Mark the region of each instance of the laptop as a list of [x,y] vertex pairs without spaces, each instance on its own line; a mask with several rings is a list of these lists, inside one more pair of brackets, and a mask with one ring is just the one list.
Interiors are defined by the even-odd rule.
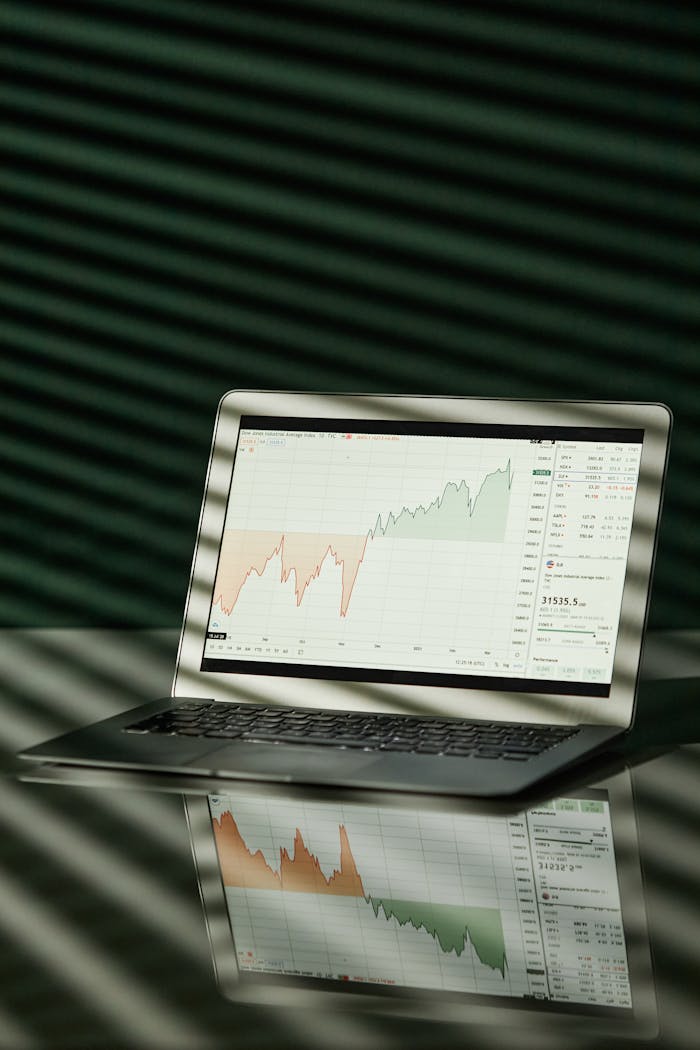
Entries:
[[517,793],[609,745],[632,725],[671,428],[669,408],[653,404],[232,391],[219,404],[171,696],[31,748],[21,758],[247,779],[495,797]]

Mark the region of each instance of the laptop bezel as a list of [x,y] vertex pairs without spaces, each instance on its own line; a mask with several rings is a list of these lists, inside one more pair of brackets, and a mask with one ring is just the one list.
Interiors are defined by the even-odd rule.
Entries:
[[[218,408],[172,690],[174,697],[196,695],[270,705],[324,709],[399,712],[410,714],[555,724],[587,724],[629,727],[633,716],[667,460],[671,418],[669,408],[659,404],[571,401],[551,401],[415,396],[301,393],[233,390],[223,396]],[[241,417],[245,415],[337,419],[426,421],[515,425],[614,427],[643,429],[644,437],[615,656],[608,699],[531,692],[372,683],[200,670]]]

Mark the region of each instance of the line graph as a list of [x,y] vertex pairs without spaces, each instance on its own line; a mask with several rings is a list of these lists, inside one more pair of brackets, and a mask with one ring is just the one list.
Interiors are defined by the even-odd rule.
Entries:
[[385,518],[379,513],[373,527],[363,534],[329,534],[289,530],[225,529],[223,537],[212,603],[228,616],[233,612],[245,584],[253,576],[262,577],[274,559],[280,559],[280,583],[285,584],[293,575],[296,606],[300,606],[308,587],[320,575],[326,559],[331,559],[342,571],[339,614],[342,619],[347,616],[351,598],[369,544],[381,540],[459,541],[464,542],[502,543],[505,534],[513,476],[509,460],[505,468],[488,473],[474,497],[466,480],[447,483],[440,495],[427,505],[404,506],[395,514],[390,511]]
[[487,474],[476,496],[472,498],[468,484],[465,480],[448,483],[439,497],[426,507],[420,505],[412,510],[404,506],[396,516],[391,511],[384,526],[380,514],[370,535],[394,538],[453,540],[479,542],[503,542],[508,512],[508,504],[512,483],[510,460],[504,469]]
[[369,536],[343,535],[324,535],[289,532],[285,533],[251,530],[225,530],[223,538],[213,604],[229,615],[233,611],[245,583],[253,575],[262,576],[273,559],[279,556],[281,564],[280,583],[286,583],[293,573],[296,605],[300,606],[306,590],[310,583],[319,576],[325,560],[329,556],[342,570],[342,580],[340,610],[341,618],[346,615],[359,568],[364,558]]
[[389,670],[392,675],[439,674],[462,677],[478,674],[523,676],[531,609],[513,618],[522,576],[528,573],[543,526],[540,499],[554,448],[515,437],[467,437],[443,434],[370,434],[285,428],[243,431],[236,457],[216,561],[202,669],[283,674],[290,666],[306,677],[316,677],[318,667],[350,668],[382,681]]
[[423,929],[438,942],[441,950],[446,954],[453,951],[458,958],[470,942],[481,963],[505,975],[506,960],[503,929],[499,910],[480,907],[462,907],[453,905],[368,897],[376,918],[381,908],[386,920],[395,919],[400,926],[411,925],[415,929]]
[[447,904],[373,896],[366,892],[354,858],[345,825],[339,824],[340,864],[328,877],[323,874],[318,858],[307,849],[299,828],[295,829],[292,854],[284,847],[279,847],[279,871],[269,865],[261,850],[249,850],[231,813],[224,811],[219,818],[213,817],[215,839],[224,886],[232,888],[359,898],[369,905],[376,919],[381,911],[387,922],[395,921],[399,928],[409,925],[415,930],[422,930],[434,940],[445,955],[453,953],[459,958],[470,943],[481,964],[504,976],[507,963],[503,928],[499,908],[467,907]]
[[365,897],[365,892],[357,870],[344,825],[339,825],[340,849],[340,866],[328,878],[323,874],[318,859],[307,850],[298,827],[295,834],[292,857],[284,846],[280,850],[279,872],[269,866],[260,850],[253,852],[249,850],[231,813],[223,812],[220,818],[213,818],[213,825],[224,885],[292,892],[334,894]]

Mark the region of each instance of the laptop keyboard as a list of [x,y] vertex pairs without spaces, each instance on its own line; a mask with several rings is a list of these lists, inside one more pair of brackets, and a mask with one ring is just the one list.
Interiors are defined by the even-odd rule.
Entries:
[[217,739],[320,745],[392,752],[404,752],[513,761],[526,761],[570,738],[579,731],[577,727],[508,724],[410,717],[386,714],[313,712],[227,703],[202,701],[182,703],[125,728],[124,732],[179,735]]

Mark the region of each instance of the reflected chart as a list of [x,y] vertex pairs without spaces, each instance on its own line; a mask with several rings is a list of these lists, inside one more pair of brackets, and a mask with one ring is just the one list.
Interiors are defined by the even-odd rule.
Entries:
[[588,788],[585,793],[540,803],[530,810],[504,815],[386,807],[350,802],[322,802],[254,797],[210,796],[209,803],[221,874],[240,972],[458,992],[485,996],[583,1004],[592,1009],[630,1009],[630,984],[609,805],[606,792]]
[[[241,802],[235,816],[222,802],[213,808],[213,826],[225,892],[238,947],[239,965],[244,969],[380,984],[460,989],[489,994],[515,994],[528,988],[513,885],[498,885],[506,870],[497,854],[507,848],[504,828],[477,827],[479,842],[460,851],[451,826],[443,840],[413,817],[408,825],[401,815],[354,813],[352,806],[318,820],[312,806],[302,813],[291,808],[282,816],[267,812],[264,803]],[[486,871],[481,850],[485,842],[490,855]],[[454,873],[461,865],[464,878],[455,880]],[[436,876],[443,881],[436,897]]]
[[220,819],[214,818],[213,824],[223,883],[228,888],[242,888],[250,891],[271,890],[288,893],[323,894],[357,898],[370,906],[375,917],[382,915],[388,922],[394,920],[398,927],[409,925],[416,931],[422,930],[435,941],[443,953],[454,952],[458,958],[469,944],[480,963],[505,976],[506,958],[500,911],[494,908],[460,906],[422,901],[374,897],[366,892],[351,849],[346,828],[339,824],[340,866],[327,877],[323,873],[317,857],[310,853],[298,828],[295,832],[292,854],[283,846],[279,851],[279,867],[277,871],[268,865],[262,852],[249,850],[231,813],[223,813]]

